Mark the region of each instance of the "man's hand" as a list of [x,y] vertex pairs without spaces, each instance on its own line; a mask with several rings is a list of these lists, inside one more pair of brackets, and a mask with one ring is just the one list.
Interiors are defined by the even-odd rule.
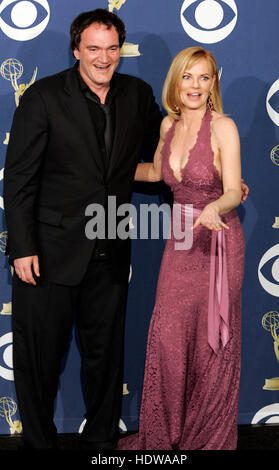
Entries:
[[245,184],[243,179],[241,179],[241,186],[242,194],[241,203],[243,203],[247,198],[249,191],[249,187]]
[[25,257],[21,258],[18,258],[14,260],[14,267],[17,274],[20,279],[26,283],[36,285],[36,282],[34,278],[34,274],[38,277],[40,276],[38,255],[34,255],[32,256]]

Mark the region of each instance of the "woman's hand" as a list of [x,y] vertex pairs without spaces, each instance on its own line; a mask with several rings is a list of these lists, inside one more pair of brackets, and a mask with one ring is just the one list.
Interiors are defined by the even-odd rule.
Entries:
[[211,203],[206,206],[205,207],[199,216],[196,220],[193,226],[193,230],[199,226],[199,225],[203,225],[204,226],[210,230],[216,231],[220,231],[223,228],[227,230],[229,229],[228,225],[227,225],[222,221],[220,217],[218,208],[216,204],[212,203]]

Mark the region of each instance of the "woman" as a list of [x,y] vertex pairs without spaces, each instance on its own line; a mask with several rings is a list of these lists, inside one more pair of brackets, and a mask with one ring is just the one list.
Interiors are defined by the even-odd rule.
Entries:
[[237,444],[237,421],[240,366],[241,290],[243,276],[244,254],[244,241],[242,229],[235,209],[241,201],[241,169],[239,136],[234,122],[223,114],[217,68],[214,58],[210,52],[197,46],[181,51],[174,59],[167,76],[163,91],[163,104],[168,113],[162,122],[160,139],[153,164],[139,164],[135,176],[137,180],[156,181],[162,178],[171,188],[174,195],[174,207],[181,207],[182,222],[189,203],[193,205],[193,242],[191,248],[184,250],[178,249],[174,235],[176,221],[173,220],[172,235],[166,244],[158,281],[155,306],[150,325],[139,427],[139,433],[120,440],[118,449],[175,449],[202,450],[235,449]]

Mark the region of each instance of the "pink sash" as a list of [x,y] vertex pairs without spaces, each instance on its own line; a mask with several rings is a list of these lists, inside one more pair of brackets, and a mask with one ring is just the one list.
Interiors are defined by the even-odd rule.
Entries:
[[[212,231],[211,245],[210,262],[209,292],[208,313],[208,342],[210,346],[216,354],[218,353],[220,338],[224,348],[229,339],[229,297],[228,288],[227,265],[225,231],[223,227],[219,232]],[[202,211],[193,208],[193,214],[194,218],[198,217]],[[181,210],[185,213],[188,209],[181,206]]]
[[[218,353],[220,337],[224,348],[229,339],[229,303],[228,286],[227,269],[226,248],[224,228],[223,228],[218,232],[212,231],[211,250],[209,292],[208,317],[208,340],[209,344],[216,354]],[[218,249],[218,256],[216,256],[216,252]]]

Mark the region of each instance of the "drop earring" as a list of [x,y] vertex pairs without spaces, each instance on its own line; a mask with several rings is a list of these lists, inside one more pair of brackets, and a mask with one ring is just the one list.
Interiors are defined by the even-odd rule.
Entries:
[[214,109],[215,111],[213,102],[212,97],[212,92],[210,91],[208,95],[207,102],[207,107],[212,111],[214,111]]

